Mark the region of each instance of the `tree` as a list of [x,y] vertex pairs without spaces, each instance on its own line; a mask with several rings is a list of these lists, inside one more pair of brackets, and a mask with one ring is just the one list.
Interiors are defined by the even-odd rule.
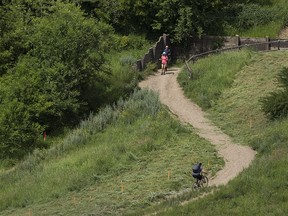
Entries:
[[9,69],[13,67],[17,61],[19,56],[26,53],[28,49],[27,43],[24,42],[27,40],[28,35],[25,26],[27,26],[30,19],[29,12],[25,15],[23,12],[23,8],[21,4],[14,4],[3,2],[0,8],[0,36],[1,40],[0,41],[0,76],[6,73]]
[[8,155],[15,154],[20,155],[42,145],[38,140],[44,130],[56,130],[65,125],[73,125],[77,123],[84,113],[89,113],[90,109],[95,109],[101,105],[104,91],[107,86],[105,79],[105,55],[111,43],[112,28],[108,25],[85,17],[83,12],[73,4],[57,2],[49,9],[50,13],[42,17],[32,17],[29,27],[26,25],[29,36],[25,41],[29,48],[28,52],[17,58],[16,65],[8,70],[6,74],[1,77],[0,96],[0,106],[1,110],[0,123],[0,149]]
[[197,36],[199,37],[204,34],[219,34],[222,30],[222,20],[223,16],[222,13],[226,5],[225,1],[213,0],[207,1],[199,0],[186,1],[184,0],[161,0],[160,3],[160,9],[156,15],[155,19],[152,25],[154,29],[160,30],[164,32],[172,34],[176,41],[180,42],[186,38],[192,36]]
[[[30,42],[34,48],[28,53],[37,59],[42,80],[44,91],[54,96],[54,100],[66,101],[70,101],[70,107],[79,106],[73,113],[64,106],[59,104],[59,109],[67,110],[66,115],[77,114],[90,110],[89,100],[90,101],[99,99],[100,91],[98,94],[89,94],[88,90],[93,86],[95,92],[102,88],[99,83],[105,86],[105,80],[102,79],[105,68],[105,53],[112,42],[111,36],[113,32],[111,27],[101,22],[96,23],[94,20],[85,18],[83,12],[72,4],[58,3],[50,9],[54,12],[51,15],[44,18],[36,18],[33,22],[35,25]],[[100,102],[96,107],[92,107],[95,109],[100,106]]]
[[16,73],[10,73],[0,78],[1,85],[0,86],[0,138],[0,158],[7,157],[20,157],[34,148],[42,146],[41,142],[37,142],[44,129],[35,119],[38,118],[41,111],[46,109],[45,100],[37,101],[42,96],[38,95],[36,97],[36,91],[38,91],[39,84],[37,80],[37,75],[28,69],[22,72],[30,72],[26,74]]
[[[124,34],[136,33],[145,33],[150,38],[154,36],[159,37],[159,34],[166,33],[170,34],[173,38],[179,42],[188,36],[201,36],[202,34],[217,33],[221,32],[224,18],[223,10],[230,4],[226,1],[220,0],[193,0],[189,1],[183,0],[119,0],[115,2],[115,0],[75,0],[90,14],[99,19],[104,18],[105,21],[113,25],[116,30]],[[105,11],[105,15],[101,14]]]
[[27,42],[29,38],[29,30],[31,25],[31,21],[33,17],[42,17],[50,14],[50,10],[51,6],[55,4],[55,0],[12,0],[14,1],[2,0],[0,6],[0,39],[0,76],[4,74],[17,63],[19,56],[24,55],[28,52],[31,48]]

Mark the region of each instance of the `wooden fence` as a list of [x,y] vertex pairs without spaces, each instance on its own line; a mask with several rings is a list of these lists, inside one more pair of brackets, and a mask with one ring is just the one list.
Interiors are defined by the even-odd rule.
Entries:
[[256,43],[248,43],[241,45],[224,48],[212,50],[197,54],[193,55],[187,60],[185,62],[189,79],[193,79],[193,72],[190,66],[189,67],[189,62],[195,63],[194,62],[198,59],[204,57],[211,54],[215,54],[231,50],[235,50],[248,47],[252,48],[258,51],[281,50],[279,49],[283,48],[281,49],[287,49],[288,47],[288,40],[281,40],[271,39],[273,40],[268,39],[268,41],[266,38],[266,42]]
[[159,39],[155,44],[153,47],[149,48],[148,52],[146,53],[142,59],[137,60],[135,67],[137,71],[141,71],[144,70],[148,63],[158,63],[162,53],[166,45],[169,45],[170,47],[170,42],[169,35],[163,34],[163,36],[159,37]]
[[136,61],[135,68],[138,72],[144,70],[148,63],[159,63],[160,65],[159,59],[166,45],[169,45],[170,49],[172,52],[172,58],[175,62],[178,59],[182,59],[184,60],[189,73],[189,77],[192,78],[193,75],[188,63],[193,60],[194,61],[198,58],[211,54],[235,49],[240,49],[243,47],[254,47],[252,48],[258,51],[288,49],[288,40],[272,39],[268,37],[260,38],[254,38],[235,36],[204,36],[200,38],[196,38],[194,37],[188,38],[186,44],[171,44],[169,35],[163,34],[155,44],[153,47],[149,48],[148,52],[144,56],[144,57]]

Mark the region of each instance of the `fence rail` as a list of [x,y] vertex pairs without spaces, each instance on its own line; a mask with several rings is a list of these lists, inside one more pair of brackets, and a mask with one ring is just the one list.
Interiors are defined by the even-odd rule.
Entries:
[[233,50],[250,47],[255,47],[261,45],[268,45],[268,49],[263,49],[259,51],[270,50],[271,50],[271,46],[272,44],[276,44],[278,46],[273,46],[278,48],[275,50],[280,50],[281,44],[281,42],[287,43],[288,41],[288,40],[275,40],[273,41],[264,42],[258,43],[246,44],[232,47],[224,48],[213,50],[212,50],[198,54],[193,55],[187,60],[185,62],[189,79],[193,79],[193,75],[191,67],[190,68],[189,63],[191,60],[194,64],[196,60],[202,57],[212,54],[219,53],[231,50]]

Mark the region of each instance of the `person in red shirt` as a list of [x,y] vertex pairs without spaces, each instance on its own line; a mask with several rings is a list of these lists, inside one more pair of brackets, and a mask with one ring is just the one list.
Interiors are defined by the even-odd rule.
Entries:
[[161,75],[165,75],[165,74],[167,70],[168,57],[166,53],[164,52],[163,51],[161,58],[161,66],[162,72],[161,70]]

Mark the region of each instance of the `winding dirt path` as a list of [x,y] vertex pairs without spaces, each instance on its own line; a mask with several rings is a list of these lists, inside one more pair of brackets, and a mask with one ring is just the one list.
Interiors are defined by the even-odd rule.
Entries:
[[184,96],[183,92],[176,79],[180,71],[180,68],[170,68],[166,75],[160,75],[160,70],[158,72],[139,84],[140,88],[146,88],[159,92],[160,100],[161,102],[169,107],[170,111],[176,115],[183,122],[191,124],[197,131],[199,135],[214,144],[220,156],[224,157],[225,164],[223,169],[217,173],[215,177],[209,181],[209,186],[217,186],[226,184],[240,173],[243,169],[247,168],[254,158],[256,152],[247,146],[243,146],[232,143],[230,137],[223,133],[220,129],[215,126],[206,118],[204,113],[199,106],[192,102]]

